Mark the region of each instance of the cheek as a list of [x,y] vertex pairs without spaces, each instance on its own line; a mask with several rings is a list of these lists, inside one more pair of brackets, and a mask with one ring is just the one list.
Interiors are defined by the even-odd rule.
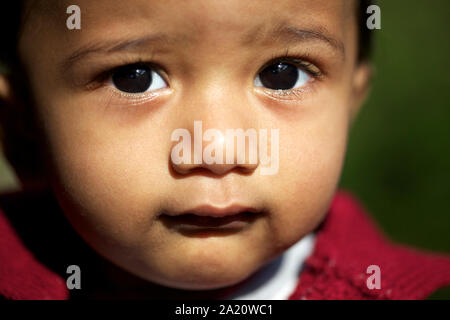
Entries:
[[153,125],[150,121],[136,122],[132,125],[125,125],[96,111],[75,112],[76,108],[85,104],[81,101],[77,103],[58,104],[65,112],[61,112],[56,108],[48,108],[45,118],[51,163],[53,183],[58,186],[54,189],[66,191],[60,197],[66,208],[65,212],[77,228],[87,237],[97,237],[113,241],[125,247],[136,245],[151,226],[153,214],[158,211],[159,204],[157,194],[162,195],[168,187],[165,183],[167,179],[160,178],[168,172],[162,171],[168,167],[162,164],[167,163],[168,145],[162,142],[167,141],[162,129]]
[[333,99],[326,99],[327,103],[318,102],[314,105],[305,105],[303,110],[297,114],[290,123],[280,123],[280,167],[278,175],[273,178],[270,188],[272,193],[271,197],[274,201],[274,211],[278,213],[273,219],[272,232],[278,236],[278,241],[281,245],[294,243],[302,236],[312,231],[320,222],[324,218],[338,183],[344,160],[348,130],[348,113],[343,102],[328,103]]

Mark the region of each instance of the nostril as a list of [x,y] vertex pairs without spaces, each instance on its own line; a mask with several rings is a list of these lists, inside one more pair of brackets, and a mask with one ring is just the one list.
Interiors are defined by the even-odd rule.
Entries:
[[232,171],[237,171],[233,169],[236,169],[241,166],[237,165],[229,164],[209,164],[211,165],[206,165],[203,167],[210,171],[219,176],[224,175]]
[[192,166],[192,165],[182,163],[180,164],[176,164],[172,161],[170,161],[170,166],[172,170],[179,174],[184,175],[185,175],[197,169]]
[[177,164],[173,161],[170,160],[170,170],[180,175],[200,174],[207,175],[222,176],[232,172],[239,174],[245,174],[247,175],[253,173],[257,168],[259,164],[246,164],[248,163],[240,164],[214,163],[208,164],[203,161],[199,164],[189,163],[181,163]]

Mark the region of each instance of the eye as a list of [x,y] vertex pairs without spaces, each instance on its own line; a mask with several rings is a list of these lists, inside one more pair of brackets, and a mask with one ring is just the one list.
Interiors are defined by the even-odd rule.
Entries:
[[122,66],[116,69],[112,73],[111,81],[114,87],[120,91],[130,93],[141,93],[155,90],[163,88],[167,86],[165,80],[155,71],[150,67],[145,65],[136,64],[130,65]]
[[265,67],[256,77],[254,83],[255,86],[264,87],[275,90],[286,90],[295,88],[300,87],[310,80],[311,76],[301,68],[292,63],[286,62],[276,62]]

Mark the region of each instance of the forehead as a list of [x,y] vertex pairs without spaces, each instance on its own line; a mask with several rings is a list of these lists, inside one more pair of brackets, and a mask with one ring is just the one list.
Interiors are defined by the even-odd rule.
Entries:
[[82,20],[82,32],[76,34],[81,37],[94,35],[99,32],[105,36],[113,32],[128,33],[142,32],[155,30],[175,34],[181,34],[195,38],[236,36],[236,32],[247,32],[249,38],[271,25],[292,24],[302,26],[307,25],[328,30],[342,36],[349,22],[355,22],[355,1],[343,0],[248,0],[244,1],[240,0],[217,1],[211,0],[167,0],[163,1],[151,0],[129,0],[125,1],[117,0],[80,0],[76,1],[56,0],[29,0],[25,9],[28,13],[27,21],[41,24],[52,24],[52,31],[68,34],[64,23],[68,16],[65,9],[74,3],[80,7]]
[[[67,1],[63,0],[29,0],[27,9],[28,13],[19,46],[23,61],[30,60],[30,53],[36,52],[36,39],[38,39],[40,49],[50,59],[56,60],[64,55],[68,64],[84,55],[96,51],[110,54],[110,50],[122,49],[147,48],[169,52],[184,52],[192,56],[192,52],[234,54],[244,54],[250,50],[258,50],[262,47],[253,44],[269,46],[279,45],[286,46],[292,43],[328,43],[328,48],[345,58],[345,50],[353,51],[356,45],[356,1],[344,0],[244,0],[217,1],[213,0],[167,0],[163,1],[151,0],[92,0]],[[81,30],[72,31],[67,29],[66,22],[70,14],[66,12],[67,7],[74,4],[79,5],[81,13]]]

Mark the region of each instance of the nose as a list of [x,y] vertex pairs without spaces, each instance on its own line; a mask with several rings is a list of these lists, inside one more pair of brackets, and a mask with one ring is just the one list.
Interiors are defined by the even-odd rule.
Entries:
[[202,172],[221,176],[233,171],[239,173],[246,174],[250,174],[257,169],[259,162],[256,130],[252,129],[232,128],[222,130],[215,128],[209,128],[203,131],[203,122],[200,120],[194,121],[193,130],[184,129],[180,129],[172,134],[172,141],[176,141],[171,150],[171,165],[174,171],[181,175],[187,175],[195,172],[200,173]]
[[173,110],[176,114],[175,121],[177,130],[172,135],[172,144],[170,162],[173,169],[177,174],[186,175],[196,172],[221,176],[231,172],[250,174],[256,170],[259,164],[258,147],[258,137],[254,128],[259,127],[260,123],[255,115],[258,110],[243,87],[241,75],[225,63],[218,61],[213,68],[205,68],[203,63],[195,65],[199,72],[193,81],[187,84],[179,103]]

